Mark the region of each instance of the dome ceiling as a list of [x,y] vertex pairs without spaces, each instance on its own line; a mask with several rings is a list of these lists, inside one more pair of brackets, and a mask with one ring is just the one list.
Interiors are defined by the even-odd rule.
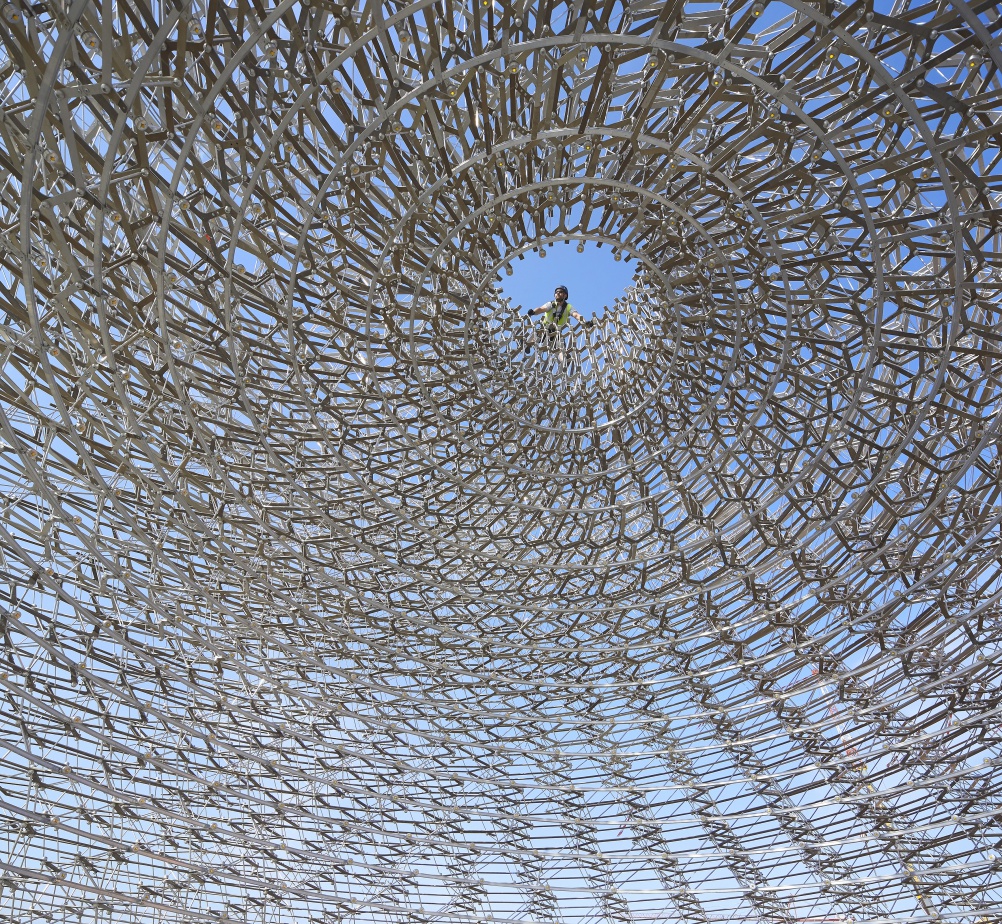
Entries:
[[[998,3],[569,2],[262,3],[20,0],[0,9],[0,298],[3,368],[0,384],[0,729],[0,922],[225,922],[245,924],[568,924],[997,921],[1002,917],[1000,499],[1002,93]],[[588,327],[569,324],[559,349],[524,351],[535,329],[501,293],[500,280],[526,254],[599,242],[636,268],[632,285]]]

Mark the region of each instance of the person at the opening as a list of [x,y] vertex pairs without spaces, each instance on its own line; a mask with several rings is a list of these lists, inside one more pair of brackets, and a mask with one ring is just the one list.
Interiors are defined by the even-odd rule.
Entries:
[[[569,321],[573,317],[577,322],[585,324],[586,328],[591,329],[594,323],[591,319],[586,321],[580,313],[576,311],[568,301],[569,294],[567,287],[562,285],[555,288],[553,300],[527,312],[527,317],[533,317],[540,314],[544,315],[542,323],[543,335],[538,345],[552,348],[556,345],[560,331]],[[526,356],[531,352],[531,347],[526,349]]]

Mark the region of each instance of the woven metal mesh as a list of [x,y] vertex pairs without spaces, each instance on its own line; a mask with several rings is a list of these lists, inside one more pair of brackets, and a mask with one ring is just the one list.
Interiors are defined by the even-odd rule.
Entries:
[[[1000,369],[1002,61],[998,3],[561,2],[149,3],[145,0],[19,0],[0,9],[0,309],[4,316],[0,394],[0,631],[0,921],[376,924],[631,924],[643,921],[1002,921],[1000,798]],[[527,252],[598,242],[637,267],[632,286],[588,328],[572,322],[551,341],[502,297],[498,281]]]

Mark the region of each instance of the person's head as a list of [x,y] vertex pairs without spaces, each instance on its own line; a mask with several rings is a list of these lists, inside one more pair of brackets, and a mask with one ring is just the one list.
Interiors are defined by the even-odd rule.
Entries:
[[554,296],[555,300],[561,301],[565,301],[568,297],[568,291],[566,286],[559,285],[561,286],[557,286],[554,292]]

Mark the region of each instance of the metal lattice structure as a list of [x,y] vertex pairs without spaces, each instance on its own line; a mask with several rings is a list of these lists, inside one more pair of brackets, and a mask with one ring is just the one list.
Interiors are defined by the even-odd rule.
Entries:
[[[0,922],[326,922],[330,924],[1002,921],[1000,499],[1002,97],[999,4],[595,0],[246,3],[131,0],[16,0],[0,10],[0,307],[3,311],[0,728]],[[588,329],[572,326],[559,349],[519,353],[531,331],[497,286],[520,256],[597,241],[637,267],[633,286]]]

